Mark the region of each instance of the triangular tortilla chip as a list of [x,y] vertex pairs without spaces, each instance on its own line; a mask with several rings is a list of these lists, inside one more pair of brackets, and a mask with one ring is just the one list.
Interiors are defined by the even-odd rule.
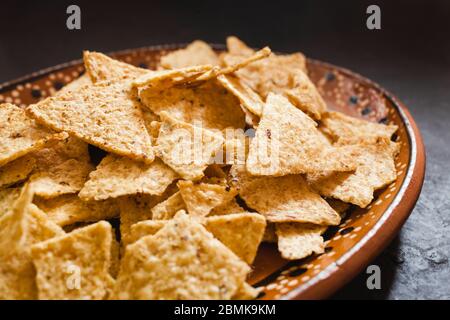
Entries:
[[219,65],[220,62],[217,55],[211,47],[206,43],[200,40],[196,40],[188,45],[186,48],[174,51],[167,54],[161,57],[160,64],[163,67],[167,69],[174,69],[192,66],[205,65]]
[[96,169],[89,176],[88,180],[79,194],[80,198],[84,200],[104,200],[110,198],[116,198],[120,196],[138,194],[161,195],[172,182],[177,178],[177,174],[160,160],[156,159],[150,164],[134,161],[124,157],[117,156],[110,154],[104,158]]
[[235,55],[249,56],[253,54],[254,50],[249,47],[241,40],[235,36],[228,36],[226,40],[227,49],[230,54]]
[[133,86],[142,89],[144,88],[148,90],[158,91],[172,87],[176,85],[188,83],[194,79],[207,72],[212,69],[212,65],[202,65],[198,66],[193,66],[182,68],[170,70],[161,70],[150,72],[138,78],[133,81]]
[[203,183],[195,184],[191,181],[186,181],[180,180],[177,184],[183,199],[186,205],[187,210],[191,216],[204,217],[208,215],[211,211],[213,209],[225,203],[229,202],[237,195],[237,191],[233,188],[224,185],[220,185]]
[[94,168],[94,166],[88,162],[72,159],[66,161],[51,168],[49,172],[42,171],[31,176],[30,181],[35,191],[36,195],[46,198],[53,198],[61,195],[75,193],[82,189],[90,173]]
[[249,264],[252,264],[256,256],[258,248],[263,236],[266,225],[266,220],[262,215],[255,213],[238,213],[219,216],[208,217],[205,221],[205,228],[209,231],[239,257]]
[[300,110],[294,107],[287,99],[280,95],[270,94],[263,109],[263,115],[256,131],[255,138],[251,140],[247,164],[247,168],[250,173],[256,175],[269,175],[280,176],[288,174],[295,174],[328,170],[339,171],[349,171],[357,168],[354,159],[355,147],[351,146],[337,147],[327,146],[321,133],[316,127],[316,123]]
[[208,129],[224,131],[227,128],[244,128],[245,124],[245,116],[240,107],[239,100],[233,95],[229,93],[218,83],[211,81],[201,86],[195,87],[175,87],[156,92],[148,89],[140,90],[139,94],[142,104],[144,105],[157,115],[161,115],[162,112],[166,112],[172,117],[178,120]]
[[234,296],[245,280],[250,268],[225,246],[216,239],[200,224],[181,212],[174,219],[169,221],[158,233],[152,236],[145,236],[133,244],[127,246],[115,287],[112,297],[114,299],[229,299]]
[[320,195],[311,191],[302,175],[289,175],[281,177],[250,177],[243,167],[233,166],[231,173],[234,184],[239,190],[239,194],[249,207],[264,215],[269,222],[294,222],[311,223],[323,225],[337,225],[340,221],[340,217],[338,213],[334,211]]
[[0,168],[0,188],[7,187],[27,179],[30,174],[35,166],[36,160],[30,155],[26,155],[19,158],[8,163]]
[[0,219],[0,299],[37,299],[37,294],[35,280],[35,270],[30,257],[30,245],[49,239],[53,237],[63,235],[64,231],[52,222],[48,220],[47,216],[31,203],[33,196],[32,188],[26,186],[17,200],[12,210],[4,215]]
[[321,234],[326,231],[326,227],[317,225],[297,223],[277,223],[275,226],[278,239],[278,249],[284,259],[291,260],[295,260],[304,258],[314,253],[319,254],[324,252],[325,245]]
[[392,150],[389,141],[381,141],[376,144],[367,144],[361,146],[361,152],[356,158],[358,165],[357,169],[353,172],[344,173],[342,172],[328,172],[309,174],[307,176],[308,181],[312,188],[322,195],[334,198],[357,205],[364,208],[372,201],[374,191],[384,187],[397,179],[395,165]]
[[49,219],[60,226],[64,226],[80,222],[95,222],[100,220],[109,219],[119,216],[119,209],[114,201],[81,201],[78,196],[74,194],[69,194],[50,199],[39,198],[34,200],[35,204],[48,215]]
[[48,300],[59,299],[88,299],[97,300],[104,299],[110,285],[110,277],[109,270],[111,262],[112,230],[111,225],[107,222],[102,221],[83,228],[77,229],[66,235],[58,237],[31,246],[31,256],[37,272],[36,279],[39,299]]
[[[211,233],[239,257],[251,265],[256,255],[258,248],[263,236],[266,224],[264,217],[258,214],[245,212],[240,214],[231,214],[224,216],[209,217],[200,221],[205,227]],[[132,225],[129,232],[124,239],[125,245],[131,244],[143,237],[155,234],[167,224],[169,220],[145,220]]]
[[275,223],[272,223],[268,222],[264,233],[262,241],[264,242],[273,243],[277,243],[278,240],[277,237],[275,230]]
[[9,162],[14,160],[28,153],[39,149],[45,146],[45,144],[52,140],[58,140],[67,137],[67,134],[63,133],[56,133],[35,123],[33,119],[28,117],[23,109],[11,104],[0,104],[0,118],[2,122],[0,126],[0,166],[2,166]]
[[84,73],[83,75],[76,79],[70,82],[61,88],[56,94],[57,95],[65,94],[70,92],[79,90],[81,87],[92,84],[92,81],[90,77],[87,73]]
[[87,74],[88,74],[92,81],[94,83],[106,80],[111,81],[120,81],[129,79],[133,79],[143,75],[152,72],[145,69],[139,68],[129,64],[113,59],[101,53],[95,52],[83,51],[83,58]]
[[121,82],[117,83],[103,82],[95,85],[85,86],[76,91],[48,98],[34,105],[28,106],[27,111],[40,122],[53,129],[67,132],[104,150],[150,163],[154,158],[150,137],[146,129],[140,105],[133,93],[128,82]]
[[371,143],[376,143],[380,138],[390,140],[393,134],[397,131],[398,127],[395,125],[387,125],[370,122],[362,119],[351,117],[339,112],[327,112],[324,116],[321,122],[321,129],[332,138],[337,143],[342,145],[345,144],[352,144],[364,142]]
[[218,77],[218,81],[229,91],[237,97],[241,103],[242,106],[257,116],[261,116],[264,103],[260,96],[255,92],[248,86],[238,78],[233,76],[227,75],[222,75]]
[[171,117],[167,114],[163,112],[161,115],[163,122],[160,128],[160,132],[157,140],[156,151],[159,157],[169,166],[179,174],[182,178],[190,180],[198,180],[204,175],[203,171],[205,170],[211,158],[217,150],[221,149],[224,141],[221,135],[191,125],[187,123],[181,122]]
[[178,211],[182,210],[186,210],[186,206],[180,192],[176,192],[171,196],[164,201],[158,204],[151,209],[152,215],[152,220],[168,220],[173,218]]

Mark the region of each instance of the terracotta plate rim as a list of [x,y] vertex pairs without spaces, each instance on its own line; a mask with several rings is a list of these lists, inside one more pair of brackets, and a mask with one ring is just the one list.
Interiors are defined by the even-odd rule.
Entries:
[[[331,68],[360,81],[374,88],[383,94],[385,98],[391,102],[405,125],[410,145],[410,161],[405,178],[399,191],[389,206],[368,233],[341,257],[329,265],[317,275],[305,284],[294,289],[279,298],[283,300],[300,299],[318,299],[327,298],[353,278],[357,274],[380,253],[390,243],[410,214],[419,196],[423,183],[425,171],[425,149],[419,129],[407,108],[398,98],[376,83],[350,70],[317,60],[308,58],[309,63],[320,65]],[[82,63],[82,59],[77,59],[37,71],[11,81],[0,84],[0,92],[25,82],[34,81],[50,73]],[[107,54],[117,55],[146,50],[153,51],[176,49],[188,45],[181,43],[179,44],[155,45],[110,52]],[[222,50],[226,47],[221,44],[211,44],[215,49]]]

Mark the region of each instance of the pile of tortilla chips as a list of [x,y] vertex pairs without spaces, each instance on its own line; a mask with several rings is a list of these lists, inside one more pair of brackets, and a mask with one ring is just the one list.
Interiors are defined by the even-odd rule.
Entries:
[[[293,260],[324,252],[324,240],[321,236],[329,226],[338,225],[350,204],[365,208],[372,202],[374,191],[384,187],[396,179],[394,160],[399,146],[390,140],[397,126],[372,123],[327,110],[327,106],[307,74],[305,59],[302,54],[276,55],[266,48],[256,52],[233,36],[227,39],[228,51],[218,54],[202,41],[196,41],[185,48],[162,56],[158,70],[141,69],[94,52],[84,52],[85,74],[52,96],[23,110],[11,104],[0,104],[0,299],[249,299],[257,297],[258,291],[246,282],[261,242],[276,242],[283,258]],[[102,149],[106,154],[99,163],[91,160],[90,149]]]

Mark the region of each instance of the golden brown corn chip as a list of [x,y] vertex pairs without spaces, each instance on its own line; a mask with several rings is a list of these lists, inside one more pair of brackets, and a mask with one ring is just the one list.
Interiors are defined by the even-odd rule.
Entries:
[[219,60],[217,55],[211,47],[206,43],[200,40],[196,40],[187,46],[186,48],[174,51],[162,57],[161,56],[160,65],[167,69],[174,69],[192,66],[205,65],[219,65]]
[[0,188],[7,187],[14,184],[22,181],[28,178],[28,177],[34,168],[36,161],[32,156],[28,154],[10,162],[0,168]]

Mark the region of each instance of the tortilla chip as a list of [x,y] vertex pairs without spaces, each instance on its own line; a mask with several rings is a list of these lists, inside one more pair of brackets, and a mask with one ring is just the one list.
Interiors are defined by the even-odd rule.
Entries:
[[326,172],[311,174],[307,174],[307,179],[312,189],[324,196],[335,198],[365,208],[373,199],[373,195],[374,191],[382,188],[396,180],[397,176],[391,147],[388,141],[381,141],[376,144],[369,144],[361,145],[361,152],[356,158],[358,166],[354,172],[343,173],[333,172]]
[[232,200],[228,202],[214,208],[213,208],[209,214],[209,216],[216,216],[232,214],[237,213],[243,213],[248,212],[240,206],[237,202],[235,198],[232,199]]
[[111,58],[101,53],[95,52],[83,51],[83,58],[87,74],[88,74],[92,81],[94,83],[106,80],[111,81],[121,81],[136,78],[150,72],[149,70],[138,68],[134,66]]
[[30,155],[26,155],[8,163],[0,168],[0,188],[7,187],[27,179],[31,172],[34,168],[36,160]]
[[263,115],[256,131],[255,138],[251,140],[247,164],[247,170],[253,175],[269,175],[280,176],[288,174],[296,174],[328,170],[339,171],[349,171],[357,168],[354,160],[355,146],[346,146],[338,148],[327,145],[321,133],[316,127],[316,123],[300,110],[296,108],[285,98],[279,95],[270,94],[263,109]]
[[[250,265],[255,257],[260,243],[262,239],[266,224],[264,217],[258,214],[245,212],[241,214],[231,214],[224,216],[209,217],[200,221],[205,227],[211,233],[239,257]],[[124,240],[127,245],[135,242],[142,237],[155,234],[167,224],[168,220],[145,220],[132,225]]]
[[266,225],[265,219],[262,215],[255,213],[240,213],[236,214],[232,214],[208,217],[205,222],[205,228],[209,231],[239,257],[249,264],[252,264],[256,256],[258,248],[263,236]]
[[111,198],[116,198],[120,196],[138,194],[161,195],[172,182],[177,178],[177,174],[160,160],[156,159],[150,164],[146,164],[110,154],[104,158],[96,169],[89,175],[89,179],[79,193],[79,197],[83,200],[103,200]]
[[234,300],[248,300],[255,299],[261,291],[261,289],[258,289],[253,287],[249,284],[245,282],[243,284],[232,298]]
[[172,87],[176,85],[188,83],[208,71],[212,69],[212,65],[202,65],[200,66],[192,66],[178,69],[168,70],[161,70],[150,72],[138,78],[133,81],[133,86],[140,88],[144,88],[148,90],[158,91]]
[[208,215],[211,211],[213,209],[223,204],[231,201],[237,194],[236,190],[224,185],[220,185],[203,183],[195,184],[191,181],[185,181],[181,180],[177,183],[182,197],[186,206],[187,210],[191,216],[203,217]]
[[[90,299],[95,300],[104,299],[110,282],[109,270],[111,262],[112,230],[111,225],[103,220],[92,225],[72,231],[71,233],[36,244],[31,247],[31,256],[37,272],[36,277],[36,282],[38,290],[38,298],[43,300],[64,299]],[[77,276],[79,276],[79,286],[77,286]]]
[[35,280],[35,270],[30,257],[30,245],[64,234],[63,230],[48,220],[47,216],[31,203],[33,196],[32,189],[27,185],[22,191],[20,196],[11,211],[0,217],[0,299],[14,299],[19,300],[32,299],[36,299],[37,295]]
[[9,214],[7,213],[11,212],[15,202],[18,198],[20,194],[21,190],[21,188],[7,188],[3,189],[0,189],[0,218],[4,215]]
[[321,234],[326,231],[326,227],[309,224],[293,223],[280,223],[275,225],[276,227],[276,233],[278,237],[278,249],[284,259],[291,260],[295,260],[304,258],[314,253],[319,254],[324,252],[325,245]]
[[220,62],[217,55],[211,47],[206,43],[200,40],[196,40],[183,49],[177,50],[169,53],[161,57],[160,64],[163,67],[167,69],[174,69],[192,66],[205,65],[219,65]]
[[321,198],[319,194],[315,193],[309,188],[307,183],[301,175],[289,175],[281,177],[251,177],[245,172],[243,167],[233,166],[231,173],[234,183],[239,190],[239,194],[249,207],[264,215],[269,222],[295,222],[310,223],[322,225],[337,225],[340,221],[340,215],[332,209],[325,200]]
[[78,196],[74,194],[70,194],[68,195],[64,195],[51,199],[47,199],[39,198],[34,200],[35,204],[48,215],[49,219],[60,226],[65,226],[80,222],[95,222],[100,220],[109,219],[119,216],[119,209],[115,202],[111,201],[89,201],[87,202],[80,200]]
[[112,298],[117,299],[229,299],[234,296],[245,280],[250,268],[225,246],[216,239],[200,224],[181,212],[174,219],[169,221],[158,233],[152,236],[146,236],[131,245],[127,246]]
[[90,76],[86,73],[83,74],[83,75],[76,79],[70,82],[61,88],[55,95],[66,94],[70,92],[79,90],[82,87],[87,85],[91,85],[92,83]]
[[94,85],[85,86],[76,91],[48,98],[34,105],[30,105],[26,110],[40,122],[53,129],[67,132],[104,150],[150,163],[154,158],[150,137],[146,130],[140,104],[136,99],[128,82],[114,83],[105,82]]
[[173,218],[178,211],[187,209],[180,192],[176,192],[166,200],[158,204],[151,209],[152,215],[152,220],[168,220]]
[[238,98],[242,106],[257,116],[261,116],[264,103],[259,95],[256,93],[248,86],[238,78],[228,75],[222,75],[218,77],[218,80],[224,87]]
[[131,226],[136,223],[140,221],[145,220],[152,219],[152,213],[151,209],[159,203],[164,201],[176,192],[174,187],[169,186],[165,192],[160,196],[138,195],[118,198],[118,202],[120,209],[120,230],[122,236],[126,235],[129,231]]
[[288,97],[292,104],[304,112],[310,115],[315,119],[321,119],[322,114],[327,110],[327,106],[325,102],[312,82],[304,72],[298,69],[293,75],[292,80],[293,84],[291,89],[286,90],[284,93],[286,97]]
[[253,54],[254,50],[249,47],[242,41],[238,38],[234,36],[228,36],[226,40],[226,42],[227,48],[229,53],[235,55],[249,56]]
[[184,123],[172,118],[166,113],[162,113],[161,115],[164,122],[161,126],[159,135],[157,140],[156,151],[159,157],[169,166],[179,174],[182,178],[190,180],[198,180],[204,175],[203,171],[205,170],[212,156],[222,147],[224,140],[221,136],[210,131],[195,127],[187,123]]
[[353,144],[366,142],[367,143],[375,143],[381,139],[390,140],[393,134],[397,131],[398,127],[395,125],[387,125],[375,123],[360,119],[348,116],[339,112],[327,112],[324,116],[321,123],[321,129],[333,139],[338,144],[344,145],[347,144]]
[[128,245],[133,243],[146,236],[155,234],[167,224],[168,220],[142,220],[130,226],[129,232],[126,233],[122,240],[124,247],[128,246]]
[[30,181],[35,191],[36,195],[46,198],[53,198],[61,195],[75,193],[82,189],[90,173],[94,168],[94,166],[88,162],[76,160],[77,159],[70,159],[62,163],[51,168],[49,172],[42,171],[31,176]]
[[45,144],[52,140],[58,140],[66,137],[68,135],[64,133],[57,134],[35,123],[35,121],[27,116],[24,110],[12,104],[0,104],[0,119],[2,119],[2,123],[0,125],[0,167],[28,153],[39,149],[45,146]]
[[342,217],[340,218],[343,218],[348,210],[351,206],[351,205],[342,201],[336,199],[328,198],[330,199],[326,199],[327,203]]

